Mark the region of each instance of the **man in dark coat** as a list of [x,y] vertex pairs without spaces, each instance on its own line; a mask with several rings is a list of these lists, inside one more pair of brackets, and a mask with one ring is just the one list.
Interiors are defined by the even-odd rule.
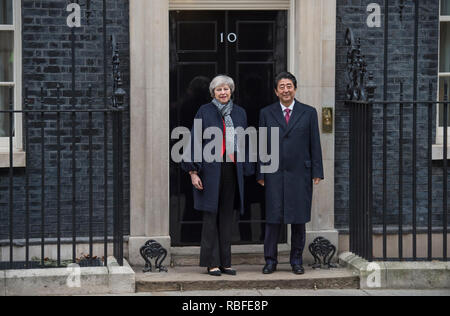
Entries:
[[[265,164],[259,161],[257,181],[266,189],[266,206],[267,218],[265,242],[265,255],[266,265],[263,270],[263,274],[270,274],[276,271],[277,263],[278,241],[282,225],[291,224],[292,234],[290,263],[295,274],[304,274],[303,261],[303,252],[306,240],[306,223],[311,222],[311,212],[313,184],[317,185],[324,177],[321,147],[317,112],[314,108],[299,102],[295,99],[297,88],[297,80],[291,73],[281,73],[275,80],[275,92],[280,101],[263,109],[260,114],[260,128],[264,127],[268,129],[267,149],[279,145],[279,169],[273,173],[263,173],[261,169]],[[279,128],[279,144],[271,144],[271,128]]]

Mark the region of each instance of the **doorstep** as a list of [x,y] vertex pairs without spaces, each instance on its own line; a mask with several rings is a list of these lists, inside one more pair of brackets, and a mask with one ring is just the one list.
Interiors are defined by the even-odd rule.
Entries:
[[282,264],[278,266],[278,271],[270,275],[262,275],[262,265],[242,265],[234,266],[238,273],[238,276],[231,276],[213,277],[208,275],[205,268],[190,266],[176,266],[168,269],[168,272],[153,272],[143,274],[143,267],[133,267],[136,274],[136,292],[190,291],[215,290],[238,289],[359,289],[359,277],[355,275],[350,271],[344,268],[339,268],[327,270],[323,269],[314,270],[309,267],[305,267],[306,271],[305,275],[299,276],[292,274],[290,264]]

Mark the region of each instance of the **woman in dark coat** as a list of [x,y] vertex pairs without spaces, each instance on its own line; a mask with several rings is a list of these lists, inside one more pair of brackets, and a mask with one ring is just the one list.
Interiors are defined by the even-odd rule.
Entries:
[[244,207],[244,176],[251,176],[254,172],[252,165],[237,161],[237,141],[235,129],[239,127],[247,129],[247,117],[244,109],[234,104],[231,97],[235,89],[235,85],[232,79],[226,76],[218,76],[211,81],[210,90],[213,99],[211,103],[202,106],[194,119],[201,121],[201,129],[202,135],[194,135],[195,126],[192,131],[192,137],[191,148],[201,145],[202,150],[213,140],[199,142],[203,137],[203,132],[208,128],[214,127],[222,130],[222,161],[206,162],[203,157],[199,163],[194,158],[194,151],[193,149],[188,161],[184,160],[181,167],[190,174],[194,192],[194,209],[203,212],[203,224],[200,259],[200,267],[207,267],[210,275],[219,276],[223,273],[230,275],[236,275],[236,271],[231,266],[231,247],[233,216],[236,188],[239,195],[239,208],[242,214]]

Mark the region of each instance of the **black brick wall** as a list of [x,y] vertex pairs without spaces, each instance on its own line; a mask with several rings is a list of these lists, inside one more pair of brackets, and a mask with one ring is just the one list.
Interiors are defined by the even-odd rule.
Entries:
[[[373,72],[377,85],[376,100],[383,100],[384,40],[384,1],[360,0],[337,0],[337,79],[336,96],[337,100],[345,100],[346,82],[345,72],[347,53],[347,48],[344,41],[346,29],[351,26],[356,36],[361,38],[362,52],[368,63],[368,71]],[[403,11],[403,22],[400,22],[399,9],[400,1],[390,1],[389,13],[390,17],[388,60],[388,101],[399,100],[400,80],[404,80],[404,99],[413,100],[414,40],[414,5],[412,1],[405,1],[406,6]],[[439,21],[439,0],[420,0],[418,71],[418,100],[428,100],[429,82],[433,82],[433,100],[436,100],[437,88]],[[349,115],[348,108],[339,102],[336,106],[336,119],[335,218],[337,228],[344,229],[348,227],[349,202],[349,144]],[[390,225],[398,223],[399,201],[398,177],[399,173],[399,106],[388,106],[388,195],[387,218]],[[428,198],[427,137],[427,128],[428,114],[426,106],[419,106],[418,111],[418,195],[417,200],[418,214],[417,218],[419,226],[427,226]],[[404,192],[403,196],[404,214],[404,224],[412,224],[412,132],[413,118],[412,105],[405,105],[404,130],[405,141],[404,146]],[[377,104],[374,109],[374,188],[375,224],[382,224],[382,125],[383,107]],[[442,162],[434,162],[433,167],[433,226],[442,228],[442,172]],[[369,28],[366,23],[367,15],[367,5],[374,2],[380,4],[382,9],[382,28]],[[433,123],[435,126],[435,112],[433,112]],[[433,127],[433,140],[435,135],[435,127]]]
[[[56,86],[60,84],[62,89],[60,105],[61,109],[72,109],[71,99],[72,71],[71,29],[65,24],[69,13],[65,10],[69,1],[55,0],[22,0],[23,35],[23,88],[29,89],[30,109],[57,109]],[[104,108],[103,94],[103,0],[91,0],[92,12],[87,23],[85,1],[79,1],[82,5],[82,28],[75,28],[76,51],[75,66],[76,80],[76,109]],[[88,114],[77,114],[76,133],[76,166],[77,192],[76,196],[77,236],[88,237],[89,195],[88,168],[89,121]],[[57,177],[57,145],[56,114],[44,117],[45,149],[45,186],[44,190],[45,202],[45,238],[56,237],[57,201],[56,189]],[[125,90],[129,93],[129,5],[127,0],[107,0],[107,20],[108,48],[106,53],[108,69],[108,97],[112,91],[112,75],[111,54],[109,36],[115,34],[120,48],[121,70]],[[31,238],[40,237],[41,227],[42,192],[41,179],[41,114],[29,117],[29,162],[27,166],[30,176],[30,226]],[[72,237],[72,155],[72,123],[70,114],[61,114],[61,173],[61,220],[62,237]],[[93,115],[93,125],[94,214],[93,227],[95,236],[103,236],[104,184],[104,116],[98,113]],[[25,169],[14,169],[14,238],[24,238],[25,226]],[[0,169],[0,240],[9,238],[9,184],[8,169]],[[124,140],[125,234],[129,233],[129,114],[124,114]],[[112,203],[112,154],[111,121],[109,120],[108,152],[109,174],[109,194],[108,203],[110,212]],[[93,91],[91,103],[87,97],[89,84]],[[42,105],[40,95],[41,85],[46,93]],[[110,235],[112,231],[112,218],[110,214],[109,227]]]

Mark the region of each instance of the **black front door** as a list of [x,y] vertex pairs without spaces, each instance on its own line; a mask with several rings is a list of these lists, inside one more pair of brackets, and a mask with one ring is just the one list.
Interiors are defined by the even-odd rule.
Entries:
[[[260,109],[276,101],[273,86],[273,79],[276,74],[287,69],[287,11],[171,11],[170,16],[170,113],[171,132],[177,126],[192,127],[194,117],[200,106],[211,101],[209,90],[210,81],[218,74],[227,74],[235,80],[236,90],[233,98],[235,103],[245,108],[247,113],[249,126],[258,127]],[[199,245],[202,231],[202,214],[193,209],[192,186],[189,176],[182,171],[178,164],[171,162],[170,173],[171,218],[170,225],[172,244],[176,246]],[[264,242],[265,210],[263,189],[256,184],[255,177],[246,179],[246,188],[245,215],[236,214],[234,237],[234,244],[258,244]],[[283,231],[281,242],[286,242],[286,231]]]

